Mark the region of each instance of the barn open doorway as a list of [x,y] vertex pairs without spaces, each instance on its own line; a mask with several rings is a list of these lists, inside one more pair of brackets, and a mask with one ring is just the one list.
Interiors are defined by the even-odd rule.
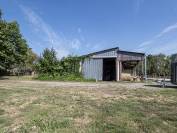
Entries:
[[103,59],[103,81],[116,81],[116,58],[106,58],[108,59]]

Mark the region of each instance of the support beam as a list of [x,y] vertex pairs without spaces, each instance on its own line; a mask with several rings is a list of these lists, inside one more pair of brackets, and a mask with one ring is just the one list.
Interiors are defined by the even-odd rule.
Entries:
[[82,70],[82,61],[80,61],[79,64],[79,71],[81,74]]
[[120,68],[119,73],[119,80],[121,80],[122,68],[122,61],[119,61],[119,70]]
[[143,68],[145,68],[144,72],[145,76],[144,77],[146,81],[147,79],[147,65],[146,54],[144,58],[146,59],[144,59],[145,63],[144,62],[145,67]]
[[133,69],[133,76],[137,77],[135,76],[137,76],[136,69],[137,71],[137,67],[136,65]]
[[116,81],[119,81],[120,79],[120,63],[118,59],[116,59]]
[[142,58],[141,64],[142,62],[141,66],[142,70],[141,71],[142,74],[140,75],[145,76],[144,70],[145,68],[144,69],[145,64],[144,66],[145,58],[144,59]]

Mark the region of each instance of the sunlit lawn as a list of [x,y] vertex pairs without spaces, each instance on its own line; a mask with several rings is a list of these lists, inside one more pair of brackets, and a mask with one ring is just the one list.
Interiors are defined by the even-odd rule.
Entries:
[[[4,80],[6,81],[0,81],[0,132],[46,132],[50,133],[57,132],[88,132],[92,133],[115,132],[139,132],[152,133],[156,132],[165,133],[177,133],[177,89],[164,89],[143,87],[139,86],[132,89],[133,83],[125,83],[127,84],[118,83],[100,85],[103,83],[85,83],[86,85],[78,86],[75,84],[68,86],[53,85],[52,83],[47,84],[44,82],[37,83],[12,81]],[[88,88],[87,84],[91,85]],[[131,89],[128,85],[131,84]]]

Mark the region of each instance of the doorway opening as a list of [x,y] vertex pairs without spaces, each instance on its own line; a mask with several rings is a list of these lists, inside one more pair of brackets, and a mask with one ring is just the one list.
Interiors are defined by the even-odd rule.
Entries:
[[106,58],[108,59],[103,59],[103,81],[116,81],[116,58]]

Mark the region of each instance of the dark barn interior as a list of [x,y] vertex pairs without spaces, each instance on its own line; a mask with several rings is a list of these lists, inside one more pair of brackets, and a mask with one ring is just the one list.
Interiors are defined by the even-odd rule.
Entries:
[[116,81],[116,58],[106,58],[108,59],[103,59],[103,81]]

